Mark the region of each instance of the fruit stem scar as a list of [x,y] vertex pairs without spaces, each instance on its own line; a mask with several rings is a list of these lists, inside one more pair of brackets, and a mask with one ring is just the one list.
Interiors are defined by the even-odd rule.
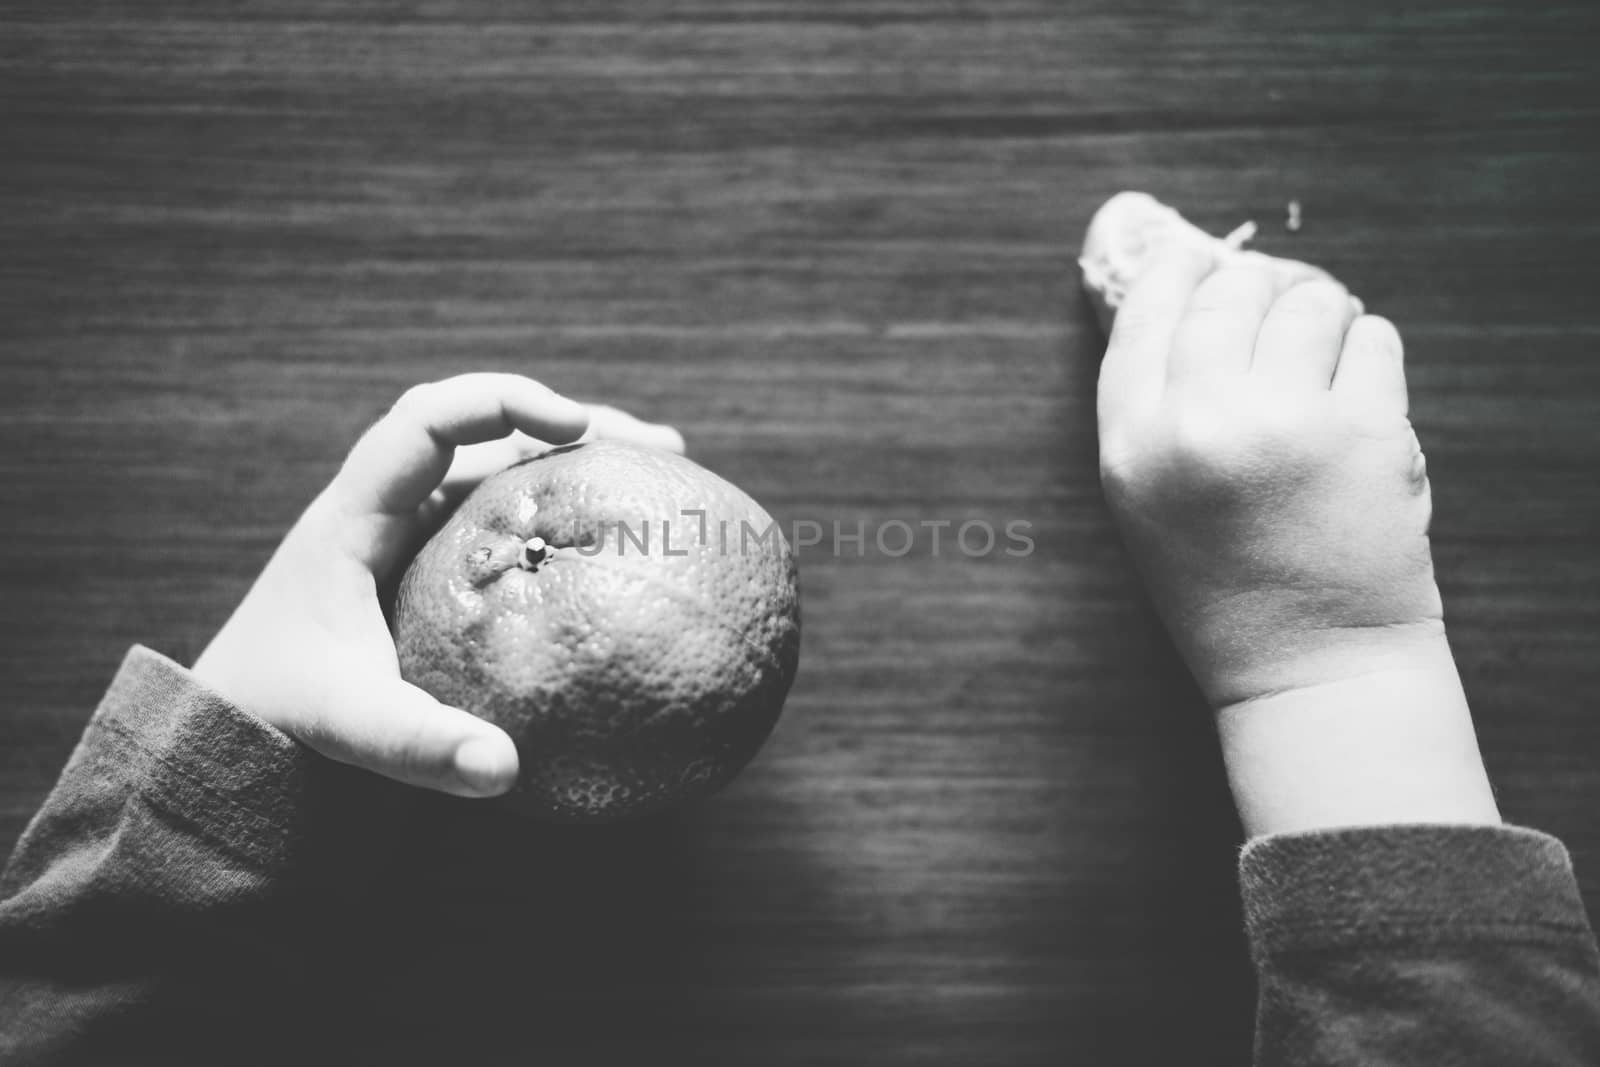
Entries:
[[521,569],[534,571],[549,558],[550,550],[543,538],[535,536],[525,542],[518,564]]

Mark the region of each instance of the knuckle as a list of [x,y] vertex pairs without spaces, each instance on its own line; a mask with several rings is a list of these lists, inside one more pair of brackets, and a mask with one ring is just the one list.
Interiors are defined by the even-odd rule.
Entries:
[[1232,448],[1230,439],[1234,430],[1218,411],[1208,404],[1187,404],[1180,409],[1170,423],[1167,438],[1167,449],[1186,469],[1209,472],[1225,465]]
[[404,414],[426,409],[432,398],[436,396],[441,384],[435,380],[411,386],[399,396],[392,407],[391,411]]
[[1329,279],[1315,278],[1296,283],[1286,290],[1278,300],[1278,310],[1285,315],[1318,319],[1343,315],[1349,306],[1349,295],[1345,287]]
[[1399,358],[1403,356],[1403,340],[1398,330],[1390,320],[1381,316],[1371,315],[1362,315],[1357,321],[1354,328],[1359,328],[1361,336],[1366,343],[1382,351],[1388,352]]
[[1323,269],[1301,261],[1268,256],[1267,264],[1273,275],[1277,287],[1281,291],[1298,284],[1310,281],[1320,281],[1338,283]]
[[1196,290],[1190,304],[1191,311],[1207,312],[1231,309],[1241,301],[1271,290],[1271,273],[1259,266],[1248,263],[1236,263],[1224,266],[1206,278]]
[[1107,349],[1107,359],[1111,361],[1119,352],[1140,347],[1147,337],[1158,332],[1164,325],[1166,317],[1159,308],[1153,308],[1141,303],[1129,302],[1117,311]]
[[1231,493],[1244,490],[1268,468],[1278,469],[1295,462],[1297,434],[1295,412],[1260,408],[1196,398],[1175,411],[1167,426],[1163,441],[1165,461],[1174,479],[1201,491]]

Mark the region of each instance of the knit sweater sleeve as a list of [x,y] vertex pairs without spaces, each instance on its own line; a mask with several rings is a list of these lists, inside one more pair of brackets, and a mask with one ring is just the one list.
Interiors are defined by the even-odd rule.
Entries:
[[1239,864],[1248,935],[1259,981],[1255,1063],[1261,1066],[1358,1065],[1600,1065],[1600,959],[1567,851],[1558,840],[1528,829],[1491,826],[1389,826],[1265,837],[1247,844]]
[[207,1034],[256,1031],[295,964],[292,909],[287,904],[301,846],[313,756],[287,737],[202,687],[185,669],[145,648],[130,651],[54,788],[22,836],[0,879],[0,1061],[9,1065],[151,1062],[184,1063],[227,1054],[207,1042]]

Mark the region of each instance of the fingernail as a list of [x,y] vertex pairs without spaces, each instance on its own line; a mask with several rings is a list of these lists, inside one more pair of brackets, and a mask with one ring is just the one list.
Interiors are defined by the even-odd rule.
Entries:
[[457,748],[454,755],[454,765],[457,776],[467,788],[478,795],[491,796],[505,792],[514,784],[517,770],[514,749],[507,741],[497,737],[478,737],[466,741]]
[[559,416],[567,423],[565,433],[561,435],[564,439],[553,441],[557,444],[564,444],[583,439],[591,428],[591,416],[587,407],[582,403],[557,393],[556,399],[563,403],[568,410]]

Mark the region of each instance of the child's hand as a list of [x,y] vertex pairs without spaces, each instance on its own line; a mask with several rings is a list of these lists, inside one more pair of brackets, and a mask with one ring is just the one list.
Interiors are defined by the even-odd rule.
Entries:
[[1208,255],[1180,245],[1142,277],[1117,319],[1100,381],[1099,410],[1103,478],[1109,502],[1158,608],[1207,696],[1218,707],[1366,670],[1398,642],[1437,639],[1443,624],[1427,537],[1431,501],[1422,455],[1408,420],[1400,338],[1387,320],[1361,314],[1344,288],[1331,280],[1238,262],[1215,269]]
[[682,452],[682,438],[671,428],[642,423],[613,408],[582,406],[526,378],[507,374],[471,374],[413,388],[356,444],[338,475],[297,521],[236,611],[195,663],[194,675],[221,695],[324,755],[411,784],[465,796],[498,795],[516,783],[517,750],[505,732],[465,711],[441,704],[399,677],[396,652],[378,600],[378,588],[391,580],[438,525],[449,505],[485,476],[554,443],[569,442],[584,434],[618,437]]
[[1363,315],[1343,288],[1325,278],[1238,262],[1218,267],[1205,251],[1177,245],[1158,255],[1119,311],[1099,383],[1102,476],[1110,506],[1174,640],[1218,715],[1222,746],[1244,827],[1252,834],[1374,823],[1499,820],[1443,626],[1427,538],[1431,501],[1423,459],[1409,422],[1399,336],[1387,320]]

